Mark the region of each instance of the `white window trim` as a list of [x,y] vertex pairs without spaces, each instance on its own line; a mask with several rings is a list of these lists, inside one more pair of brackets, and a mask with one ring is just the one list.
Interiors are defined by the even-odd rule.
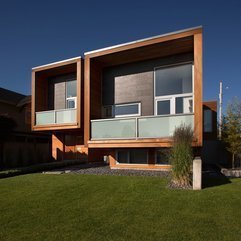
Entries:
[[[66,80],[65,85],[65,101],[66,109],[76,109],[77,107],[77,96],[75,96],[67,97],[67,90],[68,92],[67,88],[68,90],[67,85],[68,87],[67,83],[72,81],[76,81],[76,89],[77,87],[77,79],[73,78],[74,79],[70,79]],[[69,100],[74,100],[75,106],[74,108],[68,108],[67,101]],[[77,89],[76,92],[77,94]]]
[[[155,98],[155,105],[154,103],[155,109],[155,115],[158,116],[162,116],[157,114],[157,102],[161,101],[170,100],[170,115],[174,115],[177,114],[176,111],[176,98],[181,97],[189,97],[193,100],[193,104],[194,103],[193,96],[193,94],[191,93],[187,93],[183,94],[172,95],[164,96],[159,96]],[[182,114],[190,114],[194,113],[194,104],[193,105],[193,112],[191,113],[185,113],[185,112]],[[178,114],[180,114],[179,112]]]
[[[131,103],[121,104],[109,105],[103,106],[102,109],[106,107],[111,107],[112,109],[112,116],[111,118],[127,117],[129,117],[141,116],[141,102],[135,102]],[[115,107],[118,106],[128,106],[130,105],[138,105],[138,113],[136,114],[127,114],[119,115],[115,115]]]
[[159,97],[155,99],[155,113],[156,117],[158,115],[157,110],[158,105],[157,102],[165,101],[169,100],[170,102],[170,114],[163,114],[166,115],[173,115],[175,112],[175,99],[172,95],[172,97]]
[[[66,98],[66,109],[76,109],[77,108],[76,103],[77,105],[77,97],[70,97]],[[74,102],[74,107],[72,108],[68,108],[67,102],[69,101],[67,100],[73,100]]]
[[[195,96],[194,89],[195,91],[194,73],[195,75],[194,68],[194,63],[191,61],[187,61],[189,62],[186,62],[174,64],[159,66],[154,68],[154,76],[153,74],[154,80],[154,88],[153,92],[154,94],[154,115],[157,116],[157,106],[157,101],[163,100],[167,100],[169,99],[171,101],[170,106],[171,104],[170,113],[171,111],[170,115],[175,115],[175,101],[176,97],[188,97],[188,96],[192,97],[193,103],[193,110],[192,114],[194,114],[195,110]],[[169,68],[174,67],[185,65],[188,65],[186,64],[191,64],[192,66],[192,92],[190,93],[177,94],[171,95],[155,96],[156,90],[156,70],[161,69]],[[186,114],[188,113],[184,113],[182,114]],[[162,116],[160,115],[158,115],[158,116]],[[173,99],[174,97],[174,101]]]

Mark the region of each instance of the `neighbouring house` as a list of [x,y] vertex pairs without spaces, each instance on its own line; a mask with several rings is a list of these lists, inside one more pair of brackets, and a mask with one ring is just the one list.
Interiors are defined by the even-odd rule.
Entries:
[[96,50],[84,53],[84,58],[79,57],[32,68],[32,131],[47,131],[52,133],[52,157],[57,160],[82,158],[89,162],[103,161],[104,157],[109,160],[110,168],[128,168],[161,169],[170,167],[166,154],[166,149],[172,145],[172,135],[175,128],[182,124],[191,125],[194,131],[193,146],[200,155],[203,144],[203,122],[202,75],[203,71],[202,60],[202,27],[194,28],[157,36]]
[[[31,131],[31,96],[23,95],[0,87],[0,116],[6,117],[11,120],[15,123],[15,127],[12,131],[8,131],[6,136],[4,136],[4,140],[1,140],[1,152],[0,168],[4,168],[15,167],[21,166],[28,165],[42,161],[49,161],[51,158],[50,152],[51,144],[51,139],[49,134],[45,133],[35,133]],[[5,126],[0,126],[1,129],[4,130]]]

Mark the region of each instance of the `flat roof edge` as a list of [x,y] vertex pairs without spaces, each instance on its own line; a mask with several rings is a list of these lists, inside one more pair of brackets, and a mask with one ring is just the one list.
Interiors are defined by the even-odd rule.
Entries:
[[131,44],[133,44],[145,41],[168,36],[181,33],[190,31],[194,30],[201,29],[203,28],[201,24],[200,26],[189,28],[181,30],[171,32],[164,34],[154,36],[137,40],[129,42],[128,42],[121,44],[115,45],[108,47],[98,49],[91,51],[85,52],[84,55],[87,55],[99,52],[116,48],[124,46]]
[[83,58],[80,56],[72,58],[71,58],[59,61],[53,62],[48,64],[37,66],[32,68],[32,70],[36,70],[40,68],[53,66],[54,65],[64,63],[70,61],[77,60]]

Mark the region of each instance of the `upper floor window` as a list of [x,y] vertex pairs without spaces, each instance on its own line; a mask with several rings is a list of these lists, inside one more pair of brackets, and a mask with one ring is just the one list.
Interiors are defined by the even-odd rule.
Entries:
[[133,116],[140,115],[140,103],[131,103],[129,104],[118,104],[114,106],[114,113],[115,117],[126,116]]
[[192,93],[192,65],[190,64],[187,64],[183,65],[165,68],[159,68],[155,69],[155,96],[175,95],[180,94],[188,93]]
[[184,113],[193,113],[193,64],[186,64],[184,65],[175,66],[164,68],[156,68],[155,71],[155,114],[158,115],[179,114]]
[[105,106],[103,108],[103,118],[121,117],[130,116],[140,116],[141,114],[141,103],[140,102],[138,103],[117,104],[115,105]]
[[77,81],[75,80],[70,80],[72,81],[67,81],[66,84],[66,108],[74,108],[78,107],[76,106],[77,86]]

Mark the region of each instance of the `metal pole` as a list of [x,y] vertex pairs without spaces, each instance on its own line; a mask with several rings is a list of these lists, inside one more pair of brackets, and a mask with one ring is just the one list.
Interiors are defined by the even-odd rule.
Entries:
[[223,92],[222,94],[223,90],[222,81],[220,81],[220,85],[219,98],[219,139],[223,138],[222,137],[222,104]]

